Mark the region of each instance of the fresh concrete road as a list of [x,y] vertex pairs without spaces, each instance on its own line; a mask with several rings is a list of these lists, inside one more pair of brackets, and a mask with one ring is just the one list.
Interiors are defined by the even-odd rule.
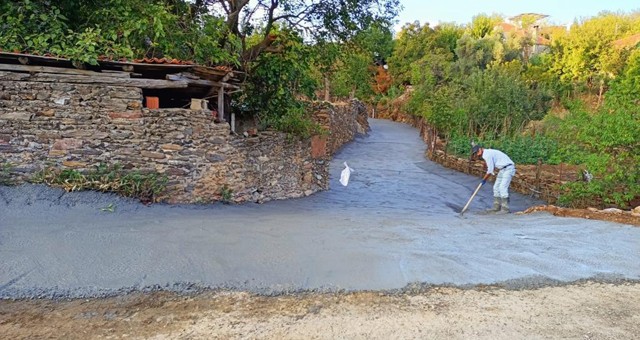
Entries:
[[[120,294],[135,290],[165,289],[184,292],[207,288],[246,290],[267,294],[308,290],[392,290],[424,285],[456,285],[499,284],[520,288],[590,279],[605,281],[640,280],[640,228],[607,222],[555,217],[547,214],[492,216],[476,214],[491,204],[491,187],[484,187],[462,219],[455,210],[466,202],[479,179],[444,168],[423,158],[425,147],[414,128],[389,121],[371,120],[372,131],[368,137],[356,139],[337,154],[331,165],[331,190],[300,199],[245,205],[181,206],[154,205],[146,207],[134,201],[92,192],[65,194],[61,191],[38,186],[0,187],[0,298],[74,298]],[[515,193],[511,200],[515,211],[540,203]],[[354,169],[348,186],[343,188],[338,181],[344,160]],[[115,204],[115,213],[101,211],[110,204]]]

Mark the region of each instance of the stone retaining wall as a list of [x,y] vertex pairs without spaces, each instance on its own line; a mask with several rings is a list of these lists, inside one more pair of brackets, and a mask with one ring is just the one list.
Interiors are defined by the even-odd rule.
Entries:
[[329,132],[324,141],[327,147],[315,145],[316,152],[312,152],[312,141],[287,138],[286,134],[268,130],[249,137],[232,135],[228,123],[215,124],[211,112],[202,110],[170,109],[149,110],[142,107],[142,92],[140,88],[46,82],[0,81],[0,165],[9,170],[11,180],[18,183],[28,180],[44,168],[89,170],[100,164],[120,164],[126,169],[165,174],[169,180],[167,194],[160,200],[172,203],[214,202],[223,199],[223,194],[230,194],[233,202],[259,202],[305,196],[328,188],[328,162],[334,151],[354,137],[355,133],[368,130],[357,121],[366,121],[366,113],[357,102],[334,107],[327,104],[319,115]]
[[[329,132],[326,149],[327,153],[334,154],[340,147],[354,138],[356,134],[366,134],[370,129],[367,117],[367,109],[365,105],[357,100],[345,102],[331,104],[326,102],[316,104],[313,108],[315,120]],[[336,109],[343,113],[336,114]]]

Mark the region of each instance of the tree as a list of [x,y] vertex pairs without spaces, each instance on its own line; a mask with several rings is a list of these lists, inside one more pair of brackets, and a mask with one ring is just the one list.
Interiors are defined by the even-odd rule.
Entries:
[[[194,5],[196,13],[218,13],[226,17],[227,35],[238,37],[242,43],[243,51],[241,58],[245,63],[255,60],[259,54],[267,50],[274,40],[272,29],[277,24],[301,31],[312,40],[325,40],[341,42],[347,41],[360,31],[367,29],[373,23],[385,22],[390,25],[393,18],[398,14],[399,0],[260,0],[253,2],[246,0],[198,0]],[[256,44],[248,45],[246,38],[254,33],[256,26],[262,27],[260,40]],[[220,46],[225,47],[228,36],[221,40]]]
[[455,67],[460,74],[467,75],[471,74],[476,69],[485,70],[493,62],[501,62],[501,52],[497,56],[494,52],[502,50],[496,48],[499,44],[501,47],[501,42],[495,36],[488,36],[478,39],[466,33],[458,42],[456,49],[456,53],[457,59]]
[[597,89],[601,98],[609,82],[621,73],[625,61],[622,51],[614,48],[611,42],[622,37],[633,28],[634,16],[620,15],[609,13],[603,13],[597,17],[574,23],[568,35],[556,40],[553,48],[554,62],[552,66],[553,71],[560,75],[560,79],[565,82],[584,85],[590,90]]
[[403,26],[396,39],[394,53],[388,58],[389,69],[395,84],[411,84],[411,65],[422,58],[429,53],[434,43],[435,37],[434,30],[430,27],[428,23],[422,26],[417,21]]
[[464,32],[464,28],[453,24],[448,23],[444,23],[435,27],[436,38],[435,39],[435,44],[437,47],[449,52],[455,60],[455,52],[457,45],[458,40],[463,36]]
[[273,127],[279,130],[303,136],[309,136],[315,127],[307,115],[304,102],[300,98],[313,98],[316,85],[311,75],[311,48],[303,43],[302,39],[297,32],[283,28],[274,27],[278,37],[272,45],[278,49],[280,53],[264,53],[258,56],[249,74],[245,89],[240,95],[239,99],[241,112],[258,118],[263,128]]
[[489,16],[485,14],[480,14],[473,17],[471,24],[467,29],[468,33],[473,37],[477,39],[480,39],[492,33],[497,24],[503,21],[502,17],[498,15]]
[[329,101],[332,95],[339,97],[350,97],[354,95],[361,99],[367,99],[372,93],[372,85],[375,81],[375,74],[374,63],[383,64],[393,50],[393,36],[391,30],[383,23],[374,23],[368,29],[358,32],[350,41],[343,43],[320,41],[316,42],[313,46],[314,65],[317,70],[318,77],[324,85],[324,100]]

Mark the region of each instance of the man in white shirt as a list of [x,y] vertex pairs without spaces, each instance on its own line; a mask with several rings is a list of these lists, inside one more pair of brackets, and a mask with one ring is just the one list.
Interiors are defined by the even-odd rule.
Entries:
[[478,157],[482,157],[485,161],[487,166],[487,172],[483,178],[483,185],[489,177],[494,174],[495,169],[499,170],[493,187],[494,199],[493,208],[488,211],[500,214],[505,214],[510,212],[509,207],[509,187],[512,179],[515,174],[515,164],[506,154],[498,150],[492,149],[485,149],[478,145],[474,145],[471,152]]

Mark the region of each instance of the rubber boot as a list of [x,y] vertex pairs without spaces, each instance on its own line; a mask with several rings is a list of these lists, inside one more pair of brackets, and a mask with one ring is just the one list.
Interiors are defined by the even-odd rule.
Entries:
[[499,214],[506,214],[510,213],[509,204],[509,199],[508,197],[506,198],[501,198],[500,200],[501,204],[500,205],[500,210],[496,213]]
[[493,206],[492,208],[485,211],[485,213],[490,214],[499,212],[501,209],[501,201],[499,197],[494,197]]

